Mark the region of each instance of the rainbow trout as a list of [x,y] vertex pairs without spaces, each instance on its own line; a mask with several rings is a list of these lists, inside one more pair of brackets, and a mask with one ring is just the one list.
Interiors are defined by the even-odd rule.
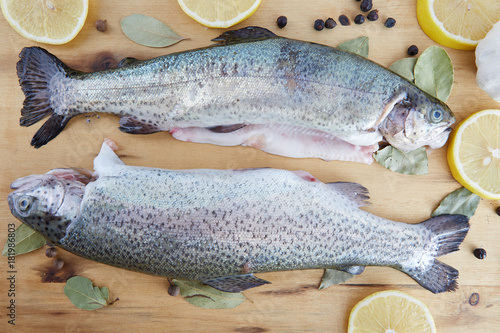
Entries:
[[369,163],[373,161],[372,155],[383,139],[400,150],[407,151],[423,146],[438,148],[445,143],[455,119],[451,111],[445,104],[424,92],[403,78],[363,57],[323,45],[279,37],[264,28],[250,27],[227,32],[214,39],[219,45],[168,55],[145,61],[127,60],[120,68],[91,73],[81,73],[69,68],[53,55],[38,47],[30,47],[22,50],[17,67],[17,73],[25,98],[20,125],[29,126],[50,115],[48,119],[33,137],[31,144],[38,149],[57,136],[74,116],[90,112],[110,113],[120,117],[120,130],[128,133],[141,134],[168,131],[178,140],[228,146],[241,145],[250,146],[275,154],[292,157],[316,157],[328,160],[342,160]]
[[368,199],[366,189],[359,184],[342,182],[325,184],[304,171],[293,172],[275,169],[215,170],[168,170],[125,165],[107,145],[103,144],[101,151],[94,161],[95,172],[70,169],[56,169],[42,175],[33,175],[16,180],[11,186],[15,190],[7,198],[13,215],[53,243],[77,255],[103,263],[135,271],[174,278],[197,280],[223,291],[237,292],[268,283],[252,274],[263,272],[325,268],[341,270],[354,274],[362,272],[364,266],[389,266],[406,273],[433,293],[456,290],[458,271],[434,258],[458,250],[469,229],[468,217],[460,215],[442,215],[417,224],[394,222],[358,209]]

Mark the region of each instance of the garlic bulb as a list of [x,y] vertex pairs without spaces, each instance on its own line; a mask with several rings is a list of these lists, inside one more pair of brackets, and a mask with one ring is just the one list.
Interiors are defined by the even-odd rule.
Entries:
[[477,71],[476,79],[479,86],[482,89],[495,100],[500,102],[500,21],[494,25],[494,26],[488,33],[483,40],[480,41],[475,51]]

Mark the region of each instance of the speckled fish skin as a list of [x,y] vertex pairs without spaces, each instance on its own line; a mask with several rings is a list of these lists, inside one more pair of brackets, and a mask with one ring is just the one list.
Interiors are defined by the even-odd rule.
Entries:
[[[85,186],[74,186],[75,182],[83,182],[78,172],[63,169],[19,179],[10,186],[16,190],[9,195],[9,205],[13,214],[24,223],[40,232],[51,242],[77,255],[111,265],[150,274],[202,281],[224,277],[263,272],[326,268],[355,271],[357,266],[389,266],[407,273],[423,286],[434,292],[455,290],[458,271],[438,261],[435,257],[457,250],[468,230],[467,218],[460,215],[446,215],[418,224],[409,224],[391,221],[358,209],[364,202],[366,189],[355,183],[322,183],[306,172],[271,169],[227,170],[167,170],[124,165],[105,143],[94,164],[96,173],[84,182]],[[71,200],[66,200],[69,185],[75,189]],[[53,197],[66,197],[53,207]],[[75,198],[81,198],[77,205]]]
[[[203,142],[227,145],[250,145],[272,153],[288,155],[277,147],[266,149],[269,130],[260,127],[261,133],[241,134],[237,140],[224,142],[226,131],[240,134],[232,125],[281,125],[284,136],[294,145],[301,145],[308,138],[328,134],[357,147],[369,147],[368,161],[372,161],[370,153],[378,148],[378,143],[383,137],[399,149],[407,151],[425,145],[439,149],[446,141],[454,116],[446,105],[397,75],[365,58],[327,46],[279,37],[264,29],[253,27],[225,33],[216,40],[223,44],[200,49],[172,54],[145,61],[136,61],[120,68],[87,74],[70,70],[54,56],[39,48],[24,48],[18,66],[18,75],[26,97],[20,124],[28,126],[40,120],[45,114],[53,114],[33,138],[32,145],[40,147],[56,136],[73,116],[89,112],[104,112],[120,116],[120,129],[125,132],[145,134],[160,131],[170,131],[175,138],[186,141]],[[356,156],[332,156],[327,153],[309,152],[309,142],[304,150],[292,157],[318,157],[326,159],[356,159]],[[41,88],[35,85],[45,74],[49,83]],[[310,130],[297,140],[290,134],[301,130]],[[31,71],[39,68],[51,68],[47,74]],[[47,94],[51,96],[50,103],[38,104]],[[388,113],[399,113],[388,122]]]

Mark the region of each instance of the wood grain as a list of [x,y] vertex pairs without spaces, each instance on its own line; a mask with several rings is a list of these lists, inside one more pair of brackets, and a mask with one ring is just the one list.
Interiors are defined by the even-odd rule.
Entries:
[[[8,288],[8,266],[5,257],[0,262],[0,332],[19,332],[51,331],[58,332],[202,332],[346,332],[349,312],[358,301],[378,290],[397,289],[419,298],[431,309],[439,332],[498,332],[500,325],[500,217],[494,212],[499,202],[483,200],[471,222],[471,230],[459,252],[443,257],[444,261],[460,270],[459,291],[452,293],[434,295],[420,287],[406,275],[389,268],[370,268],[347,284],[317,291],[322,272],[318,270],[260,274],[273,284],[247,291],[248,301],[231,310],[205,310],[194,307],[181,299],[168,296],[166,279],[126,271],[85,260],[62,251],[57,255],[67,262],[59,279],[74,274],[86,276],[100,286],[108,286],[112,297],[121,299],[113,306],[91,312],[80,310],[72,305],[62,291],[64,283],[43,283],[58,278],[50,276],[53,259],[47,258],[41,250],[16,258],[16,326],[7,324]],[[446,163],[445,148],[433,151],[429,156],[429,174],[425,176],[407,176],[394,173],[376,164],[370,166],[341,162],[326,162],[314,159],[291,159],[267,154],[250,148],[236,147],[229,148],[174,141],[167,132],[145,136],[133,136],[118,132],[118,119],[111,116],[76,117],[57,138],[41,149],[35,150],[28,144],[39,125],[28,128],[18,126],[23,95],[18,85],[15,67],[21,47],[37,45],[19,36],[1,17],[0,82],[1,90],[0,149],[0,225],[0,245],[5,243],[9,223],[20,224],[11,215],[5,198],[10,191],[9,184],[17,178],[35,173],[44,173],[52,168],[76,166],[90,169],[104,137],[112,137],[123,149],[119,151],[126,164],[168,168],[219,168],[271,167],[307,170],[323,181],[356,181],[370,189],[372,205],[366,208],[370,212],[391,219],[414,223],[427,219],[445,195],[460,186],[451,176]],[[208,29],[194,22],[181,11],[175,0],[125,1],[91,1],[87,23],[75,40],[63,46],[42,45],[72,67],[89,70],[106,61],[111,64],[124,57],[151,58],[162,54],[205,46],[222,30]],[[415,43],[422,50],[434,44],[419,28],[415,12],[416,0],[375,0],[374,5],[380,12],[380,21],[316,32],[312,27],[316,18],[338,17],[342,12],[352,18],[360,12],[354,0],[287,1],[263,0],[261,7],[252,17],[234,28],[252,25],[264,26],[284,36],[335,46],[351,38],[367,35],[370,39],[370,59],[386,66],[405,56],[407,47]],[[459,120],[476,111],[500,106],[476,86],[474,52],[447,49],[455,70],[454,87],[448,103]],[[156,49],[140,46],[130,41],[120,32],[119,19],[133,13],[151,15],[165,22],[186,40],[166,49]],[[98,32],[93,26],[96,19],[107,19],[108,29],[105,33]],[[476,246],[486,248],[487,259],[478,260],[471,253]],[[288,26],[281,31],[276,27],[275,20],[281,15],[288,16]],[[398,21],[393,29],[386,29],[382,23],[389,15]],[[468,301],[472,292],[480,295],[480,302],[473,307]]]

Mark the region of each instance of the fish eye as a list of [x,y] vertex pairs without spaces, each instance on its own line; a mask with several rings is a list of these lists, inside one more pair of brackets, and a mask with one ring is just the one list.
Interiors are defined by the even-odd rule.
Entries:
[[436,123],[437,123],[443,120],[443,118],[444,114],[442,110],[437,109],[432,111],[431,110],[430,117],[431,122]]
[[18,202],[18,206],[21,211],[28,211],[31,207],[32,201],[33,203],[33,198],[29,196],[24,196],[20,198]]

